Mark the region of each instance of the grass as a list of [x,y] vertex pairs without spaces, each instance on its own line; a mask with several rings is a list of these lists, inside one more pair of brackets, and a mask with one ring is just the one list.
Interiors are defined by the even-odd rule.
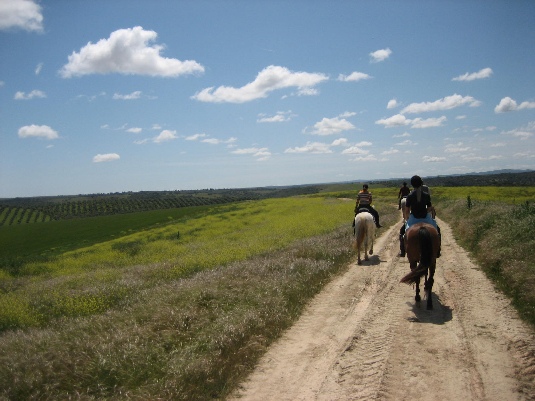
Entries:
[[[159,399],[194,400],[223,399],[253,367],[266,348],[299,316],[307,302],[336,275],[342,273],[354,257],[350,241],[354,202],[338,198],[354,198],[356,192],[348,190],[312,196],[240,203],[204,209],[192,214],[161,221],[152,227],[140,223],[141,231],[118,232],[81,248],[72,247],[41,260],[23,259],[16,269],[3,268],[0,272],[0,309],[4,324],[0,339],[0,399],[82,399],[86,400]],[[481,191],[467,193],[449,189],[445,197],[432,188],[438,215],[451,224],[459,241],[472,252],[497,285],[516,298],[515,305],[523,309],[522,316],[528,320],[533,314],[534,265],[531,261],[534,234],[533,207],[528,203],[506,205],[493,203],[480,196]],[[371,188],[385,229],[399,222],[396,188]],[[469,195],[473,201],[469,210],[465,198]]]
[[[257,359],[275,338],[297,318],[309,299],[337,274],[344,270],[353,256],[350,243],[353,202],[325,196],[253,202],[216,208],[207,217],[181,221],[180,240],[169,238],[178,229],[173,223],[147,231],[140,237],[133,235],[78,251],[81,259],[105,250],[128,254],[125,265],[88,264],[73,269],[66,264],[63,268],[51,267],[25,276],[9,277],[2,282],[10,287],[1,294],[13,296],[30,289],[37,291],[26,303],[16,304],[23,311],[33,307],[32,300],[42,307],[32,314],[23,315],[39,319],[40,314],[52,313],[47,322],[36,326],[30,320],[24,329],[6,329],[0,337],[0,399],[156,399],[201,400],[222,398],[252,369]],[[218,236],[226,238],[227,244],[217,243],[226,258],[225,264],[212,252],[213,265],[183,276],[166,274],[180,264],[177,259],[135,265],[130,258],[141,258],[155,246],[169,256],[168,240],[178,246],[181,242],[200,258]],[[383,225],[387,226],[399,220],[397,208],[391,203],[377,206],[382,213]],[[126,291],[119,301],[104,297],[115,292],[117,287]],[[81,314],[76,311],[82,305],[89,314]],[[116,305],[107,307],[105,301]]]
[[439,205],[440,216],[451,225],[455,236],[461,245],[472,253],[478,264],[499,289],[509,296],[513,305],[518,311],[523,319],[535,327],[535,263],[533,253],[535,249],[535,204],[528,202],[518,205],[486,201],[473,202],[468,209],[466,200],[458,199],[441,201]]

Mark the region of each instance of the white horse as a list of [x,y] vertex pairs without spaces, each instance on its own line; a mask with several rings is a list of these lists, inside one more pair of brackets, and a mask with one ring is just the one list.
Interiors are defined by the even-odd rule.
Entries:
[[376,226],[373,217],[370,213],[366,212],[361,212],[355,216],[354,239],[354,248],[356,248],[358,257],[358,264],[361,265],[362,263],[360,255],[361,247],[363,245],[364,256],[364,260],[367,261],[369,260],[368,255],[368,248],[371,256],[373,253],[373,248]]
[[409,214],[406,209],[406,197],[403,197],[401,200],[401,205],[402,217],[405,223],[408,220],[409,216]]

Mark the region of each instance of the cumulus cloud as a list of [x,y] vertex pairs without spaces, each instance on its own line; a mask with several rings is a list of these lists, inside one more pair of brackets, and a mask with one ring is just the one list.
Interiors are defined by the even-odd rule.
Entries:
[[444,126],[443,123],[448,120],[444,115],[438,118],[434,118],[422,119],[423,118],[407,119],[403,114],[398,114],[391,117],[384,119],[377,120],[375,123],[379,125],[383,125],[387,128],[397,127],[402,126],[406,126],[410,125],[412,128],[419,129]]
[[357,82],[363,80],[369,79],[373,78],[369,75],[365,73],[359,72],[353,72],[352,74],[346,75],[340,74],[338,78],[339,81],[350,82]]
[[192,135],[186,137],[185,140],[191,141],[195,141],[205,137],[208,136],[204,133],[201,133]]
[[293,116],[291,112],[292,111],[283,112],[281,111],[276,113],[276,114],[272,116],[268,116],[264,114],[259,114],[257,121],[259,123],[264,123],[283,122],[290,121],[291,117]]
[[142,93],[141,91],[135,91],[129,94],[123,95],[115,93],[113,96],[113,99],[116,100],[135,100],[140,98]]
[[355,126],[344,118],[339,117],[332,118],[324,118],[320,121],[314,124],[312,129],[305,128],[304,133],[323,136],[328,135],[338,134],[344,131],[355,129]]
[[106,74],[113,73],[170,77],[190,74],[203,73],[205,68],[194,60],[181,61],[177,59],[161,57],[160,52],[165,48],[161,45],[149,45],[149,43],[155,41],[157,37],[157,32],[146,30],[139,26],[133,28],[123,29],[112,32],[108,39],[102,39],[94,44],[90,42],[78,52],[73,52],[68,58],[68,63],[61,68],[60,75],[64,78],[94,74]]
[[137,134],[142,132],[142,128],[138,127],[131,127],[133,128],[128,128],[126,131],[126,132],[133,133]]
[[21,29],[28,31],[43,32],[43,18],[41,6],[34,1],[30,0],[5,0],[0,2],[0,30]]
[[390,109],[398,107],[398,103],[396,99],[392,99],[388,102],[387,107],[387,109]]
[[473,80],[489,78],[493,73],[492,69],[490,68],[484,68],[477,72],[473,73],[466,73],[462,75],[452,78],[452,81],[473,81]]
[[494,109],[495,113],[501,113],[520,110],[525,109],[531,109],[535,108],[535,102],[531,102],[525,101],[518,105],[516,101],[510,97],[506,97],[501,99],[500,103]]
[[257,161],[264,161],[270,158],[271,154],[271,153],[268,148],[259,148],[253,147],[251,148],[245,148],[237,149],[233,151],[231,151],[232,154],[243,155],[252,155],[252,156],[257,158]]
[[465,145],[461,142],[460,142],[456,144],[450,144],[446,146],[445,151],[445,152],[450,153],[457,153],[466,152],[470,150],[470,147],[464,146]]
[[94,163],[107,162],[115,161],[120,159],[120,155],[116,153],[110,153],[106,154],[98,154],[93,157],[93,161]]
[[431,102],[413,103],[404,108],[401,112],[401,114],[409,114],[447,110],[459,107],[464,105],[468,105],[471,107],[475,107],[480,106],[481,102],[477,101],[477,100],[470,96],[463,96],[456,94]]
[[412,128],[421,129],[427,128],[438,127],[443,126],[443,123],[448,119],[444,116],[442,116],[438,118],[432,118],[424,119],[418,118],[411,120],[410,121],[411,126]]
[[535,121],[533,121],[526,125],[526,126],[514,129],[506,132],[502,132],[503,135],[508,135],[522,140],[526,140],[534,136],[535,130]]
[[330,148],[329,144],[318,142],[307,142],[304,146],[300,147],[288,148],[283,153],[302,153],[323,154],[328,154],[333,152]]
[[160,134],[153,139],[153,142],[158,143],[160,143],[170,141],[178,138],[178,137],[175,130],[171,131],[172,130],[163,130]]
[[30,125],[21,127],[18,131],[18,136],[21,138],[38,138],[50,140],[58,139],[59,137],[58,132],[54,130],[50,127],[46,125]]
[[43,63],[39,63],[36,68],[35,71],[35,75],[39,75],[43,67]]
[[38,90],[34,90],[27,94],[24,92],[19,91],[15,93],[14,98],[16,100],[30,100],[36,98],[46,98],[46,94],[42,91]]
[[445,157],[429,156],[423,156],[422,161],[428,163],[442,162],[446,161],[446,159]]
[[392,53],[391,49],[389,48],[385,48],[387,49],[381,49],[370,53],[371,62],[381,62],[389,58]]
[[201,102],[224,103],[243,103],[267,97],[270,92],[280,89],[295,87],[299,89],[301,94],[316,94],[315,86],[328,79],[327,75],[316,73],[298,72],[294,72],[284,67],[271,65],[267,67],[258,74],[255,80],[239,88],[225,86],[221,86],[215,89],[212,87],[206,88],[195,94],[192,98]]
[[388,128],[390,127],[405,126],[409,125],[411,121],[411,120],[406,118],[403,114],[397,114],[388,118],[378,120],[374,123],[381,125],[383,125]]

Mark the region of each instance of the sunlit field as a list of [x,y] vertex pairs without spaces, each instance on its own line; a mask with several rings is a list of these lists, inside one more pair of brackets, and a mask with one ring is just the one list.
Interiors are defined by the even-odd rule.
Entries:
[[[65,232],[35,239],[38,249],[32,249],[31,236],[18,245],[20,254],[15,258],[13,250],[3,250],[0,276],[0,399],[157,399],[198,400],[222,398],[250,371],[267,347],[299,316],[309,300],[335,276],[343,273],[355,256],[351,246],[351,223],[356,192],[354,186],[331,192],[289,198],[241,202],[224,205],[107,216],[75,221],[26,224],[26,234],[35,232],[33,227],[64,223]],[[534,250],[533,187],[509,188],[507,202],[492,201],[500,192],[499,188],[438,188],[432,188],[433,198],[439,216],[452,225],[457,240],[471,252],[487,273],[512,300],[524,319],[535,325],[533,291],[535,272],[531,256]],[[400,223],[396,188],[371,187],[384,229]],[[0,231],[5,236],[8,228],[23,234],[23,226],[12,226]],[[98,229],[104,234],[98,242]]]

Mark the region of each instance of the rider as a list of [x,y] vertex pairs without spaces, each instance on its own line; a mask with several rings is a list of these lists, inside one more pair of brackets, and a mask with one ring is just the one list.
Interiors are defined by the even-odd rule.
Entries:
[[381,228],[382,227],[379,222],[379,215],[377,211],[371,206],[372,200],[372,193],[368,191],[368,185],[364,184],[362,190],[358,193],[356,202],[355,211],[355,217],[358,213],[366,211],[372,214],[377,228]]
[[398,193],[398,210],[402,209],[401,208],[401,201],[404,197],[408,196],[410,192],[410,188],[408,187],[406,182],[403,182],[403,186],[400,189]]
[[[405,257],[404,236],[406,230],[415,223],[424,222],[432,225],[437,229],[440,239],[440,230],[434,218],[435,214],[435,210],[431,203],[431,198],[428,192],[424,192],[422,188],[423,182],[421,178],[417,174],[411,178],[411,184],[414,189],[407,197],[406,204],[406,208],[410,210],[410,215],[405,225],[405,222],[400,230],[400,234],[399,238],[400,242],[400,257]],[[437,256],[438,258],[440,255],[440,246],[439,248]]]

